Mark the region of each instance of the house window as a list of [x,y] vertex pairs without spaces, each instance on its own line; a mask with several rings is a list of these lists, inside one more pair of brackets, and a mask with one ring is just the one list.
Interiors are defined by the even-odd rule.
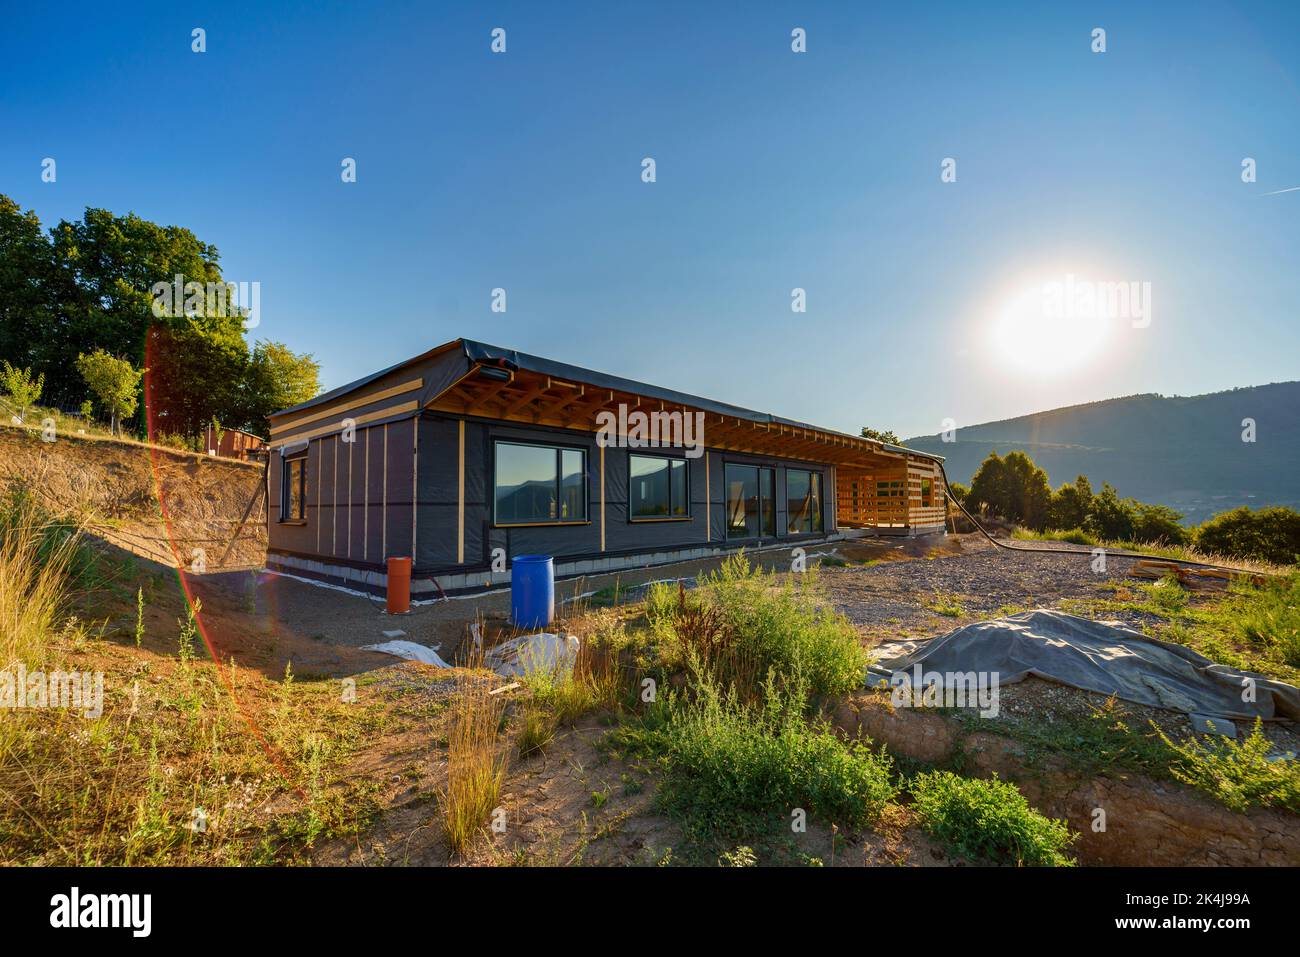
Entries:
[[922,507],[931,507],[933,504],[933,499],[932,480],[923,478],[921,481],[921,501]]
[[821,532],[823,528],[822,489],[822,476],[820,472],[786,469],[788,533],[795,534]]
[[587,521],[587,493],[586,454],[585,450],[499,441],[495,443],[495,478],[494,483],[495,525],[505,525],[581,523]]
[[729,464],[724,467],[727,492],[727,537],[733,539],[757,538],[761,536],[775,537],[775,521],[774,474],[771,468]]
[[305,521],[305,505],[306,497],[305,490],[306,456],[297,457],[283,460],[282,472],[280,522]]
[[689,518],[687,460],[681,459],[629,454],[629,517],[633,520],[680,519]]

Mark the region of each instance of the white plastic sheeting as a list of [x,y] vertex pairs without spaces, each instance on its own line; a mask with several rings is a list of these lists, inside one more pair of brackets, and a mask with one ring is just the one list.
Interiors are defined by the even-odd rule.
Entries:
[[420,662],[442,668],[452,667],[441,659],[434,649],[411,641],[394,640],[378,644],[363,646],[361,650],[375,651],[391,655],[408,660]]
[[498,674],[510,677],[519,677],[539,671],[567,671],[572,669],[580,646],[579,639],[574,635],[565,636],[544,632],[536,634],[518,637],[491,648],[485,655],[485,664]]

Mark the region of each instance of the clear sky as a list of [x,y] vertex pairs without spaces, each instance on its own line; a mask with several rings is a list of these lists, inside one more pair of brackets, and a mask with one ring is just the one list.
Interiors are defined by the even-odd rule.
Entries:
[[[1068,404],[1143,391],[1190,394],[1300,377],[1300,191],[1263,195],[1300,184],[1300,3],[957,3],[227,4],[23,4],[5,0],[0,43],[0,189],[51,225],[92,205],[187,227],[219,248],[227,279],[262,283],[260,335],[315,354],[330,388],[462,335],[848,431],[869,423],[908,436]],[[1020,294],[1063,276],[1150,283],[1150,325],[1111,322],[1101,343],[1068,334],[1046,340],[1053,362],[1022,364],[1047,355],[1001,317]],[[507,289],[507,312],[490,311],[492,288]],[[356,158],[357,183],[341,182],[342,158]],[[57,182],[41,182],[42,158],[57,159]],[[490,52],[492,28],[506,29],[506,53]],[[207,53],[191,52],[192,28],[206,29]],[[807,53],[791,52],[793,28],[807,30]],[[807,312],[791,312],[793,288],[806,289]],[[1093,28],[1106,29],[1106,53],[1091,52]],[[941,182],[941,161],[956,159],[956,182]],[[657,182],[642,182],[642,158],[655,159]],[[1256,183],[1241,181],[1245,157],[1256,160]]]

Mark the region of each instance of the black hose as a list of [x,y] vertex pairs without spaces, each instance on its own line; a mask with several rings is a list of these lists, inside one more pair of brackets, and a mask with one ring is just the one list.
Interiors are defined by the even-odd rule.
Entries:
[[[1065,554],[1077,556],[1088,556],[1089,552],[1059,547],[1039,547],[1020,546],[997,540],[981,525],[959,500],[951,493],[945,470],[942,462],[937,462],[943,477],[945,494],[961,511],[976,529],[996,547],[1008,550],[1044,554]],[[1273,577],[1272,573],[1261,572],[1224,565],[1145,553],[1104,549],[1106,555],[1112,557],[1144,559],[1246,574]]]

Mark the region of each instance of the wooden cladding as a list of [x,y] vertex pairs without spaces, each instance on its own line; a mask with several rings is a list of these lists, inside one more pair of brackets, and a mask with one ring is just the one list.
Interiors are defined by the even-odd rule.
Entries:
[[807,427],[758,422],[616,390],[560,380],[519,369],[508,384],[471,373],[432,401],[431,410],[452,414],[595,432],[599,431],[598,413],[617,413],[623,405],[629,418],[635,413],[688,416],[703,415],[702,434],[693,433],[707,448],[761,455],[785,457],[830,464],[905,463],[905,455],[887,451],[873,441]]
[[943,527],[946,518],[942,474],[937,464],[929,460],[911,460],[902,465],[868,470],[839,467],[836,474],[836,508],[838,525],[846,527],[897,529]]

